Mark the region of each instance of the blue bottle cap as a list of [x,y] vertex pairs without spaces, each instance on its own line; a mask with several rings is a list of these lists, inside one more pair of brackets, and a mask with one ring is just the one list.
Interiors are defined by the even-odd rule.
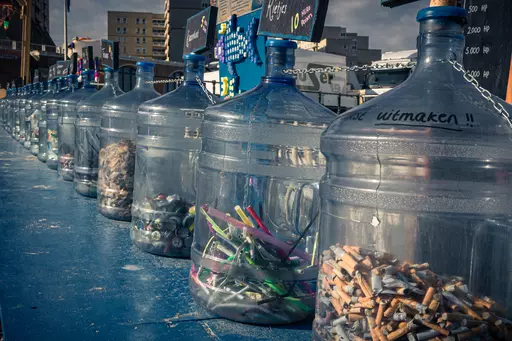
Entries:
[[430,7],[422,9],[419,11],[416,18],[418,22],[429,19],[450,17],[463,19],[465,23],[467,19],[467,13],[465,9],[460,7],[452,6],[438,6],[436,7]]
[[152,71],[155,65],[155,64],[151,62],[141,61],[136,63],[137,68],[141,68],[143,72],[145,72]]
[[294,43],[296,42],[290,40],[272,39],[268,39],[266,43],[266,47],[279,47],[295,49],[297,48],[297,43]]
[[113,70],[114,69],[107,66],[104,66],[103,68],[105,72],[112,72]]
[[195,61],[205,61],[206,59],[206,57],[202,55],[196,54],[187,54],[183,56],[183,60],[188,61],[186,60]]

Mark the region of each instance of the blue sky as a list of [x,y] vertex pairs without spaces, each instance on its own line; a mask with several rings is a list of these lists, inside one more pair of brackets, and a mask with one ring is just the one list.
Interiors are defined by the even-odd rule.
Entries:
[[[327,25],[347,27],[348,31],[370,36],[370,47],[381,49],[385,51],[394,51],[408,49],[414,49],[418,32],[418,27],[415,21],[415,16],[419,9],[428,6],[429,0],[424,0],[392,9],[380,7],[380,0],[330,0],[327,21]],[[164,0],[71,0],[71,12],[68,17],[68,40],[77,35],[88,36],[95,39],[106,38],[107,24],[107,10],[124,11],[141,11],[157,13],[162,13],[164,8]],[[63,40],[63,16],[64,0],[50,0],[50,28],[52,37],[57,44],[61,44]]]

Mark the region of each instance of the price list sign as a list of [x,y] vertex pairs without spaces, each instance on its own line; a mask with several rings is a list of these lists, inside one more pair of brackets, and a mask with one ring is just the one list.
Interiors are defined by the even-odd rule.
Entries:
[[492,93],[504,99],[506,95],[512,52],[512,0],[465,0],[465,8],[468,13],[468,24],[465,29],[466,44],[464,50],[464,66],[478,81],[483,87]]
[[258,33],[260,35],[270,36],[305,41],[319,42],[322,34],[326,16],[329,0],[265,0],[262,7],[261,21]]
[[208,8],[193,16],[187,20],[184,48],[184,55],[192,53],[201,53],[213,47],[214,43],[216,27],[217,7],[208,7]]

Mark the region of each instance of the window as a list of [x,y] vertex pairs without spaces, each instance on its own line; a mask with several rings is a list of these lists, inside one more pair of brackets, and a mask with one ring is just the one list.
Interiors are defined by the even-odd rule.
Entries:
[[120,34],[121,32],[121,28],[119,27],[116,28],[116,33]]
[[117,17],[116,19],[116,23],[119,24],[121,23],[121,18]]
[[136,18],[136,24],[140,24],[140,18]]
[[127,53],[127,49],[124,45],[123,49],[123,53]]
[[123,29],[123,34],[126,34],[127,33],[127,29],[125,26]]
[[145,44],[146,42],[146,38],[142,38],[142,43]]
[[136,48],[136,53],[139,54],[140,54],[140,48]]
[[139,44],[140,44],[140,38],[137,37],[136,39],[136,43]]
[[137,34],[140,34],[140,28],[137,28],[136,31]]
[[146,54],[146,48],[142,48],[142,53],[145,54]]
[[127,18],[125,17],[123,17],[123,24],[126,24],[127,22]]
[[146,19],[144,18],[142,18],[142,24],[145,25],[146,23]]
[[142,30],[142,34],[145,35],[146,34],[146,30],[144,27]]

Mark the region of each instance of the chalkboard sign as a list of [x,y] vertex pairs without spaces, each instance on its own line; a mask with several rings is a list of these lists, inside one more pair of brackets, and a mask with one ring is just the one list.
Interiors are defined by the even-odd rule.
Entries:
[[49,67],[49,71],[48,80],[51,81],[55,79],[56,77],[56,71],[57,65],[53,65]]
[[108,40],[101,40],[101,65],[104,67],[108,67],[118,71],[119,67],[119,42],[112,41]]
[[94,68],[94,61],[93,46],[87,46],[82,48],[82,65],[85,70],[93,70]]
[[70,70],[71,62],[68,60],[64,61],[58,61],[56,65],[57,65],[56,70],[56,77],[65,77],[69,74]]
[[258,34],[260,35],[277,37],[305,41],[319,42],[321,38],[326,16],[329,0],[265,0],[263,4]]
[[504,99],[506,95],[507,85],[509,75],[512,52],[512,1],[508,0],[466,0],[465,7],[468,13],[468,24],[465,28],[466,44],[464,50],[464,66],[478,81],[483,87],[495,95]]
[[184,55],[192,53],[200,53],[212,48],[214,43],[216,27],[217,7],[208,7],[208,8],[189,18],[187,22],[184,46]]
[[70,61],[69,74],[73,74],[73,75],[78,73],[78,55],[76,52],[72,54]]

